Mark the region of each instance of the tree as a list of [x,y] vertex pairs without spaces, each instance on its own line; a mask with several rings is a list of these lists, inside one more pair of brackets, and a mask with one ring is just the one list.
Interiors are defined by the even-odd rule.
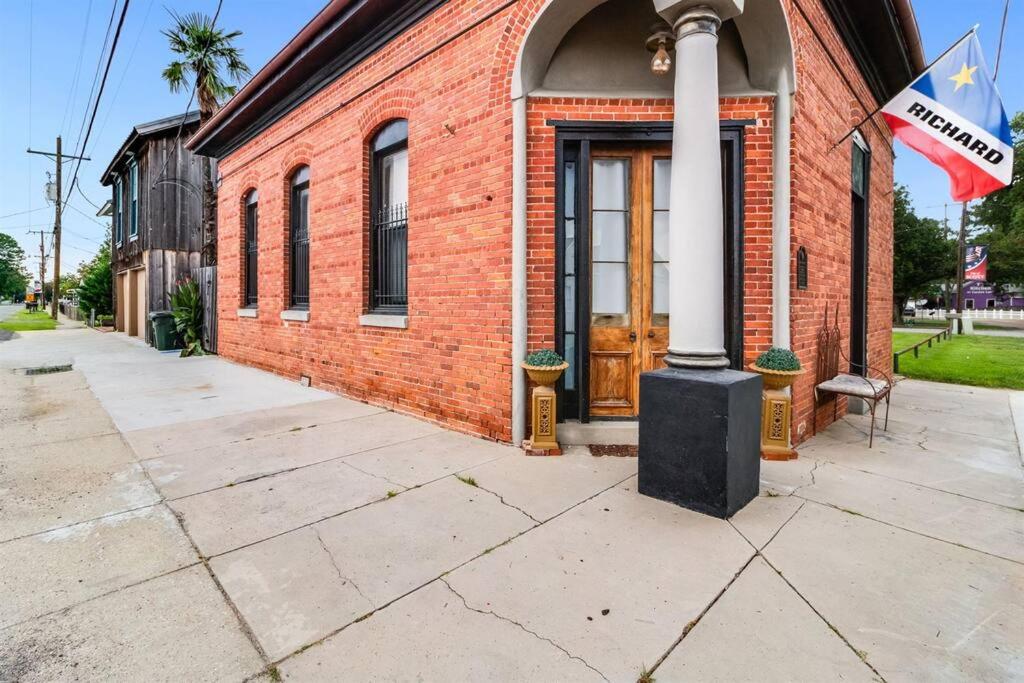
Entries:
[[96,316],[113,314],[113,296],[112,287],[111,256],[108,232],[107,239],[91,262],[84,264],[80,270],[81,283],[79,287],[79,309],[85,317],[95,308]]
[[5,233],[0,233],[0,299],[13,299],[24,293],[30,277],[25,270],[24,265],[25,254],[22,248],[14,238]]
[[937,282],[950,278],[955,270],[955,242],[947,239],[941,223],[935,219],[918,217],[913,211],[908,188],[897,184],[894,193],[894,264],[893,275],[894,323],[899,324],[903,323],[903,313],[908,301],[928,295]]
[[[224,72],[230,80],[239,83],[252,72],[242,59],[242,50],[233,45],[233,41],[242,35],[241,31],[226,32],[215,27],[213,19],[203,13],[190,13],[182,16],[170,11],[175,26],[162,32],[168,39],[171,51],[181,58],[173,60],[163,71],[162,76],[172,91],[176,93],[191,85],[199,101],[200,123],[204,124],[220,109],[221,103],[235,94],[237,86],[225,79]],[[205,264],[216,264],[216,199],[210,160],[203,157],[203,220],[202,248]]]
[[1018,112],[1010,123],[1013,136],[1014,158],[1012,184],[986,196],[972,211],[972,222],[986,228],[976,236],[975,243],[989,244],[988,280],[1001,289],[1007,286],[1024,284],[1024,185],[1021,181],[1024,176],[1024,112]]

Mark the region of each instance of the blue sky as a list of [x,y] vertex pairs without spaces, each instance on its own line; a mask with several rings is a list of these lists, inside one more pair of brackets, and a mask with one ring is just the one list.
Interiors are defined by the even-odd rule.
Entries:
[[[24,153],[27,147],[52,150],[57,131],[63,131],[65,152],[72,152],[79,132],[113,0],[0,0],[0,22],[4,35],[0,49],[0,231],[16,236],[31,257],[38,256],[38,237],[25,231],[51,228],[53,212],[44,201],[45,172],[54,168],[49,160]],[[132,0],[86,155],[94,159],[81,165],[81,187],[87,197],[99,205],[110,195],[97,179],[134,124],[183,112],[189,94],[171,94],[159,74],[171,57],[161,30],[171,23],[165,5],[181,13],[198,10],[213,15],[217,0]],[[238,43],[254,73],[276,53],[322,6],[326,0],[224,0],[218,25],[243,31]],[[994,63],[1003,0],[916,0],[915,7],[929,61],[935,58],[974,23],[981,23],[979,35],[991,68]],[[950,202],[946,174],[897,142],[896,180],[909,185],[918,213],[942,219],[944,203]],[[77,191],[65,212],[62,269],[67,272],[94,253],[105,231],[93,208]],[[1024,109],[1024,91],[1019,71],[1024,60],[1024,6],[1011,8],[999,84],[1008,114]],[[958,209],[950,206],[950,221],[958,220]],[[78,88],[73,88],[75,70],[80,65]],[[35,272],[39,260],[33,257],[28,266]]]

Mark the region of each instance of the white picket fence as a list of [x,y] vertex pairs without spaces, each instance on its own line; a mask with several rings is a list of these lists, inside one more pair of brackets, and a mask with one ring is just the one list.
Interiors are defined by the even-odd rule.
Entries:
[[[1015,310],[997,309],[965,309],[963,313],[964,317],[974,320],[1024,320],[1024,309]],[[936,320],[943,321],[956,316],[956,310],[920,309],[915,311],[914,319],[921,320]]]

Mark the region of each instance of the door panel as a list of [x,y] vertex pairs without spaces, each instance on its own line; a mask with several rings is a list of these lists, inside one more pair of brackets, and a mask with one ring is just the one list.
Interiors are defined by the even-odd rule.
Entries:
[[632,151],[601,150],[594,153],[592,163],[591,224],[590,402],[592,415],[629,417],[636,414],[636,390],[634,379],[639,360],[636,345],[635,323],[639,316],[637,289],[635,281],[638,274],[631,260],[638,247],[635,243],[637,214],[634,199],[639,178],[634,171]]
[[670,171],[670,149],[664,146],[594,148],[592,153],[590,213],[591,219],[590,402],[590,415],[596,417],[633,417],[638,414],[639,376],[641,372],[664,366],[668,337],[668,191]]

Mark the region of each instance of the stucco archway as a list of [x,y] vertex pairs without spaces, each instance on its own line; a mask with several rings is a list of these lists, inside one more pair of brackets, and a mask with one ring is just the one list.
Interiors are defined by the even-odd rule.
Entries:
[[[791,96],[796,87],[796,70],[788,19],[780,0],[747,0],[743,13],[731,20],[746,66],[746,83],[752,90],[775,94],[773,169],[773,340],[777,346],[789,347],[790,147]],[[510,92],[513,113],[512,352],[514,368],[526,353],[527,327],[526,277],[527,273],[527,97],[532,93],[541,91],[556,53],[568,34],[596,9],[616,0],[546,0],[534,16],[519,45],[511,75]],[[524,439],[526,384],[523,373],[514,371],[512,383],[512,434],[514,444]]]

